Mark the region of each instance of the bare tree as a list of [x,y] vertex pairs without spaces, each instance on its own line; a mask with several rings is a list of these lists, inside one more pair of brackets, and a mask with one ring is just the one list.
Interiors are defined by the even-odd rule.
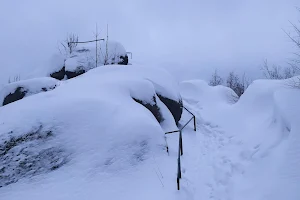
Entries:
[[263,65],[261,69],[265,77],[265,78],[270,79],[285,79],[290,78],[296,75],[296,68],[291,65],[284,68],[281,68],[283,67],[277,65],[273,65],[270,67],[267,60],[265,60]]
[[213,86],[222,85],[223,84],[223,80],[218,74],[217,70],[215,70],[214,74],[213,74],[209,83],[209,85]]
[[[291,25],[293,29],[294,34],[288,33],[287,31],[283,30],[290,39],[293,42],[297,49],[297,52],[294,53],[295,58],[291,59],[289,63],[289,64],[293,69],[295,71],[300,72],[300,26],[300,20],[298,20],[298,25],[294,23],[290,22]],[[300,8],[297,7],[297,9],[300,13]]]
[[230,72],[228,76],[226,81],[227,85],[227,87],[231,88],[239,97],[243,94],[248,87],[250,83],[250,80],[246,78],[245,72],[242,77],[241,79],[237,74],[236,75],[233,71],[231,72]]
[[62,54],[66,56],[72,54],[72,53],[77,46],[78,42],[78,36],[74,34],[69,34],[66,39],[62,42],[60,43],[62,48],[64,49],[62,51],[60,47],[59,49]]

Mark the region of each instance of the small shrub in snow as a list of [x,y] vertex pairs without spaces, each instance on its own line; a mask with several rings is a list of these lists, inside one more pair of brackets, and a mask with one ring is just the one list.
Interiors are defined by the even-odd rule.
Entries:
[[14,76],[12,80],[10,76],[8,82],[9,83],[11,83],[16,82],[21,80],[20,75],[16,75],[18,76]]

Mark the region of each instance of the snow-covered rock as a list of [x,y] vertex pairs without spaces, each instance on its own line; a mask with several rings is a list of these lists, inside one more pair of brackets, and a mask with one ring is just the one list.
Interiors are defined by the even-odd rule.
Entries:
[[177,84],[170,78],[168,73],[162,70],[157,70],[142,68],[138,66],[129,66],[125,68],[120,66],[112,65],[94,69],[75,79],[67,80],[54,90],[27,98],[17,102],[10,106],[0,107],[0,187],[23,181],[28,182],[32,178],[42,182],[50,173],[63,173],[67,170],[79,179],[93,173],[99,174],[104,173],[111,174],[133,172],[141,165],[151,158],[153,154],[165,154],[164,132],[160,125],[157,121],[161,122],[174,120],[171,113],[156,95],[159,94],[178,102],[180,98]]
[[[73,78],[82,74],[96,67],[107,65],[111,65],[115,64],[122,65],[128,65],[128,57],[125,49],[121,43],[113,41],[108,41],[107,46],[105,41],[98,42],[97,53],[95,43],[91,43],[79,44],[74,48],[71,54],[66,51],[64,55],[62,54],[56,54],[51,57],[45,67],[39,68],[36,73],[51,77],[60,80]],[[97,54],[97,66],[96,65],[96,52]]]
[[1,106],[7,105],[8,104],[19,100],[25,97],[27,97],[41,92],[45,92],[51,90],[53,90],[59,83],[60,82],[55,79],[46,77],[42,78],[38,78],[20,81],[11,83],[4,86],[0,89],[0,98]]
[[[116,81],[113,79],[130,81],[131,82],[137,78],[135,77],[142,77],[147,80],[151,82],[154,87],[155,92],[158,98],[165,104],[172,114],[177,125],[180,120],[183,108],[182,105],[182,101],[181,96],[179,90],[179,86],[171,75],[166,71],[162,69],[153,69],[149,67],[144,67],[136,65],[132,65],[124,67],[120,66],[108,65],[109,66],[104,66],[100,68],[95,69],[87,73],[91,76],[95,75],[104,80],[109,81]],[[112,80],[107,80],[107,78],[110,78],[113,77]]]
[[61,54],[55,54],[50,58],[49,62],[46,66],[46,73],[45,75],[59,80],[63,80],[65,77],[65,73],[66,75],[64,64],[65,66],[65,59],[63,55]]

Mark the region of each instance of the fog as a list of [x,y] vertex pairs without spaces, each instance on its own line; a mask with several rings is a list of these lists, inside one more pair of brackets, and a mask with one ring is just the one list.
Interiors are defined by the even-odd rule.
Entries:
[[174,0],[129,0],[125,1],[117,0],[87,0],[83,1],[63,0],[42,1],[38,0],[11,0],[1,2],[0,13],[0,41],[1,45],[0,54],[1,82],[5,82],[9,76],[21,75],[44,65],[52,54],[58,52],[58,45],[60,41],[65,39],[68,33],[77,33],[80,40],[91,40],[94,36],[95,28],[97,23],[102,37],[106,36],[106,25],[109,25],[109,39],[116,40],[122,43],[127,50],[133,53],[134,60],[139,63],[145,63],[170,69],[181,80],[192,78],[207,78],[215,68],[225,72],[229,70],[245,71],[252,76],[259,76],[259,68],[265,58],[272,63],[284,65],[294,52],[293,45],[282,29],[289,31],[293,30],[288,21],[297,22],[300,16],[295,7],[300,4],[297,0],[249,0],[245,1],[235,0],[222,1],[212,0],[188,0],[184,1]]

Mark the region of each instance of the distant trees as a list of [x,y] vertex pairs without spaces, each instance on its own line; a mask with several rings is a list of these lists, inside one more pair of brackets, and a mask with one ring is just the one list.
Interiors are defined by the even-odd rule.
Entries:
[[217,73],[217,71],[216,69],[214,73],[211,77],[210,82],[209,80],[209,85],[213,86],[222,85],[224,84],[226,86],[230,88],[240,97],[245,91],[249,85],[250,84],[250,80],[246,77],[245,73],[241,76],[240,76],[233,71],[229,72],[229,73],[226,79],[225,78],[226,82],[225,84],[224,82],[222,77]]
[[[300,70],[300,26],[295,24],[291,22],[290,23],[292,26],[293,30],[293,34],[290,33],[284,30],[286,34],[297,48],[296,52],[294,54],[295,57],[288,62],[288,66],[284,66],[284,67],[278,65],[274,65],[270,66],[267,61],[268,60],[265,60],[261,69],[265,78],[270,79],[287,79],[299,74]],[[289,85],[293,87],[300,88],[300,80],[299,78],[295,78],[295,79],[291,81],[294,83],[289,83]],[[300,8],[297,8],[299,12],[300,12]]]
[[250,80],[246,78],[245,72],[242,77],[240,77],[232,71],[231,71],[228,76],[227,79],[226,84],[227,82],[227,87],[231,88],[239,97],[243,94],[248,87],[250,83]]
[[209,85],[213,86],[222,85],[223,84],[223,80],[218,74],[217,70],[215,70],[214,74],[213,74],[209,83]]
[[297,69],[293,66],[292,65],[284,67],[283,67],[276,65],[269,66],[271,65],[269,65],[267,60],[265,60],[261,69],[265,78],[270,79],[285,79],[290,78],[296,75],[296,73]]

